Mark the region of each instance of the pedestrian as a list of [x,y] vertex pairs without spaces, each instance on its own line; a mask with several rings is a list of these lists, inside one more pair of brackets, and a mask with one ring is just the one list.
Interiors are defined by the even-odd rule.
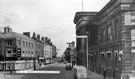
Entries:
[[104,74],[104,79],[106,78],[106,69],[104,67],[103,76]]
[[12,73],[12,66],[11,63],[8,67],[8,68],[10,72],[11,75]]

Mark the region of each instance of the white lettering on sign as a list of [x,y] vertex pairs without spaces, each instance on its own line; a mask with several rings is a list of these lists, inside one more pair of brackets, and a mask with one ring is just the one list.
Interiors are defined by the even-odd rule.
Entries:
[[22,71],[16,71],[16,73],[41,73],[54,74],[60,74],[60,71],[31,71],[26,70]]

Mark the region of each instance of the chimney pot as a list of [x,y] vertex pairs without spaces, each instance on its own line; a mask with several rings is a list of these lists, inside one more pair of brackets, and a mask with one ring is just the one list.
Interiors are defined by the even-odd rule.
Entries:
[[37,39],[41,40],[40,39],[40,34],[37,34]]
[[42,41],[44,41],[44,37],[42,37]]

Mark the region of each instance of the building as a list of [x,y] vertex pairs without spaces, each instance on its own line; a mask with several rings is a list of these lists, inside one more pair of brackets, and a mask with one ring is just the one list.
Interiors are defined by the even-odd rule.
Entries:
[[57,50],[56,46],[52,44],[52,57],[55,58],[56,58],[57,54]]
[[[109,77],[113,77],[119,79],[127,79],[129,76],[130,78],[135,75],[133,75],[135,70],[135,36],[134,38],[135,31],[135,7],[135,0],[110,0],[110,1],[103,9],[98,12],[77,12],[74,19],[74,23],[76,24],[76,34],[77,36],[81,35],[85,35],[89,37],[85,38],[77,38],[77,49],[76,47],[78,59],[76,60],[78,61],[77,64],[80,64],[86,66],[87,62],[86,58],[87,56],[86,51],[87,53],[87,38],[88,40],[88,58],[89,69],[93,71],[98,73],[103,74],[103,69],[105,68],[107,71],[107,76]],[[81,55],[82,59],[80,57]],[[81,62],[84,61],[86,62]]]
[[46,63],[51,63],[52,61],[52,57],[53,59],[52,54],[53,50],[52,49],[52,45],[51,40],[47,37],[45,37],[45,41],[44,50],[44,55],[46,59]]
[[36,37],[36,33],[33,33],[32,39],[34,40],[35,44],[35,51],[36,57],[43,57],[44,56],[43,53],[44,53],[43,50],[44,44],[43,46],[43,41],[41,39],[39,34],[38,33]]
[[[5,27],[4,29],[4,33],[0,33],[0,54],[1,58],[0,61],[6,63],[5,65],[4,63],[4,67],[1,63],[2,66],[0,66],[5,68],[0,68],[0,70],[5,69],[7,70],[8,69],[7,66],[12,63],[12,64],[17,62],[18,61],[22,61],[22,60],[30,62],[35,57],[35,53],[34,48],[35,50],[35,44],[33,40],[29,37],[18,33],[12,32],[12,29],[9,27]],[[14,64],[14,69],[18,69],[17,67],[19,66],[16,64]],[[25,67],[21,68],[24,69],[24,68]],[[33,66],[28,66],[31,67]]]
[[75,60],[76,56],[75,49],[76,51],[75,46],[75,42],[74,41],[66,44],[70,45],[66,48],[66,49],[64,53],[64,60],[73,64],[74,66],[76,62],[76,58]]
[[52,62],[52,58],[55,57],[56,57],[56,46],[52,44],[52,41],[51,43],[50,39],[45,40],[43,36],[41,39],[39,34],[37,34],[37,37],[35,33],[34,32],[32,37],[30,37],[30,32],[23,32],[23,34],[15,33],[17,32],[12,32],[12,29],[9,27],[3,27],[4,31],[1,31],[0,36],[0,70],[8,70],[8,66],[12,66],[13,70],[17,70],[26,69],[34,67],[35,70],[36,68],[36,66],[40,66],[42,64],[50,63]]

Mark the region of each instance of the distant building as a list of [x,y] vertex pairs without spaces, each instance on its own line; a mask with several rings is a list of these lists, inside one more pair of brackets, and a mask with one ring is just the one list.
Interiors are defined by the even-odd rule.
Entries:
[[55,58],[56,58],[57,53],[57,49],[55,45],[52,44],[52,57]]
[[44,50],[43,47],[44,49],[44,44],[42,40],[41,39],[39,34],[38,33],[36,37],[36,33],[33,33],[32,39],[34,40],[35,44],[35,56],[40,58],[44,57]]
[[35,68],[41,64],[50,63],[52,62],[52,58],[55,57],[56,49],[56,47],[51,43],[50,39],[45,40],[43,37],[41,39],[39,34],[38,33],[36,37],[36,35],[34,32],[32,37],[30,37],[30,32],[23,32],[23,34],[15,33],[17,32],[12,32],[12,30],[11,28],[7,26],[7,27],[2,28],[5,30],[0,32],[0,70],[8,70],[8,66],[13,65],[13,70],[18,70],[30,68],[34,67]]
[[75,64],[76,60],[75,57],[76,59],[76,51],[75,46],[75,42],[74,41],[67,44],[70,46],[67,47],[64,53],[64,57],[67,62],[71,62],[71,63]]

